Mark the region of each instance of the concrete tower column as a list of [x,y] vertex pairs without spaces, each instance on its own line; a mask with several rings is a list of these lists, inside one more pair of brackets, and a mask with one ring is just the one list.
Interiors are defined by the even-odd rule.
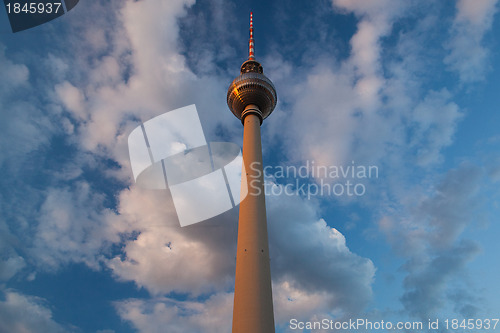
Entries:
[[233,333],[271,333],[275,331],[274,324],[271,280],[265,200],[262,155],[260,127],[261,123],[258,106],[250,105],[245,108],[244,113],[248,111],[253,112],[244,116],[243,161],[243,170],[242,177],[246,177],[246,183],[242,180],[242,186],[248,186],[248,194],[240,204],[237,249],[235,288],[233,316]]

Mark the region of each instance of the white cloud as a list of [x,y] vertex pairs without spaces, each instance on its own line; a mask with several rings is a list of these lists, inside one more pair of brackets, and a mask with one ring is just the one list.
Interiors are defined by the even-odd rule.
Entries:
[[[187,67],[185,58],[178,49],[179,28],[177,23],[179,18],[184,16],[192,1],[173,1],[161,4],[145,1],[116,2],[120,14],[110,19],[100,15],[94,18],[102,30],[108,46],[103,51],[102,43],[89,40],[88,31],[94,29],[95,23],[89,24],[88,18],[96,13],[107,11],[98,4],[89,5],[86,9],[90,14],[76,17],[70,24],[76,39],[79,35],[85,43],[75,45],[76,58],[71,60],[74,64],[70,66],[68,78],[55,86],[54,93],[59,104],[78,121],[74,129],[67,120],[64,125],[67,131],[76,133],[74,141],[81,149],[106,158],[111,157],[124,168],[112,175],[126,181],[130,180],[129,164],[126,144],[128,133],[137,126],[139,120],[146,121],[158,115],[183,106],[196,103],[206,132],[213,133],[218,126],[237,123],[228,112],[221,113],[221,106],[225,109],[226,80],[218,77],[198,77]],[[232,127],[229,134],[238,132]],[[96,56],[104,51],[106,56]]]
[[[321,165],[342,165],[354,160],[359,163],[379,163],[388,168],[398,168],[409,161],[425,167],[441,162],[442,149],[452,145],[458,122],[463,117],[449,90],[445,88],[436,91],[426,89],[424,75],[431,75],[428,61],[435,61],[421,46],[429,42],[428,35],[431,28],[443,23],[430,15],[420,18],[415,25],[396,35],[396,45],[387,47],[383,55],[382,42],[393,33],[393,24],[406,15],[411,4],[392,3],[385,7],[378,2],[369,6],[356,2],[334,1],[334,8],[353,12],[359,16],[358,29],[350,40],[351,52],[348,58],[338,63],[332,60],[320,61],[309,65],[313,68],[306,71],[297,70],[291,73],[295,79],[277,77],[281,98],[289,103],[283,117],[275,122],[268,121],[273,131],[286,145],[286,152],[292,161],[313,160]],[[383,56],[392,52],[396,57]],[[283,132],[283,122],[288,130]]]
[[83,93],[69,82],[66,81],[62,83],[55,86],[55,91],[58,97],[63,103],[66,108],[71,111],[71,112],[79,121],[83,121],[87,120],[88,116],[88,112],[85,111],[84,98]]
[[15,64],[10,60],[6,58],[5,53],[5,47],[0,43],[0,71],[2,74],[2,80],[0,80],[0,86],[2,93],[9,92],[18,87],[26,84],[29,77],[29,71],[27,67],[23,64]]
[[[14,256],[8,258],[4,260],[0,260],[0,281],[6,281],[13,277],[19,271],[26,266],[25,262],[23,258],[19,256]],[[2,253],[7,253],[3,251],[5,249],[2,249]]]
[[195,295],[216,290],[226,289],[231,286],[232,277],[234,273],[234,245],[235,235],[233,226],[235,222],[227,220],[229,215],[236,219],[234,214],[228,213],[219,218],[216,225],[205,225],[181,228],[179,224],[171,198],[165,191],[142,190],[137,188],[122,192],[120,199],[119,216],[113,217],[114,222],[120,220],[129,225],[131,231],[136,230],[141,233],[134,239],[128,240],[125,244],[123,257],[115,257],[108,261],[108,265],[118,278],[135,281],[137,285],[148,289],[152,294],[159,295],[173,291]]
[[[277,284],[291,291],[296,290],[313,295],[321,295],[321,301],[327,303],[329,311],[336,311],[344,313],[356,313],[362,310],[370,300],[372,295],[371,286],[375,271],[375,267],[369,259],[361,257],[351,252],[347,246],[345,238],[339,231],[327,225],[325,221],[317,216],[317,208],[313,203],[296,196],[288,196],[282,195],[267,197],[271,261],[273,277]],[[279,300],[281,305],[284,300]],[[331,221],[339,224],[339,221]]]
[[318,66],[315,70],[308,74],[306,82],[300,82],[300,94],[296,93],[297,86],[289,92],[285,91],[280,92],[287,98],[289,94],[295,96],[291,110],[286,111],[292,115],[283,120],[287,123],[288,131],[282,131],[282,123],[275,121],[277,127],[273,128],[279,135],[284,137],[287,143],[287,150],[295,160],[308,159],[314,160],[318,163],[324,165],[338,165],[347,160],[350,154],[352,143],[352,132],[357,125],[357,121],[353,114],[359,104],[358,96],[352,88],[352,78],[346,72],[334,73],[325,66]]
[[462,83],[470,83],[484,79],[485,74],[489,68],[489,51],[483,42],[484,36],[491,28],[494,15],[497,9],[497,0],[485,0],[472,2],[465,0],[461,0],[456,3],[457,11],[453,25],[450,30],[451,38],[445,45],[449,53],[444,60],[445,64],[452,70],[457,72]]
[[72,330],[57,323],[53,320],[51,311],[47,307],[44,301],[40,298],[23,295],[13,290],[5,290],[5,300],[0,300],[0,331],[5,332],[30,332],[45,333],[70,332]]
[[[178,228],[175,213],[166,195],[159,192],[135,189],[121,195],[120,219],[128,220],[128,224],[137,228],[140,233],[137,238],[126,242],[123,257],[116,257],[109,261],[108,265],[119,278],[133,281],[157,295],[174,291],[193,295],[231,288],[234,274],[235,232],[233,228],[236,218],[235,214],[226,214],[224,218],[229,220],[215,226],[201,226],[190,228]],[[292,288],[313,293],[325,294],[325,301],[329,300],[329,308],[347,312],[359,312],[371,297],[371,284],[375,270],[372,262],[350,252],[346,245],[344,236],[334,229],[327,226],[323,220],[317,220],[314,206],[297,197],[268,197],[268,207],[271,254],[273,265],[273,278],[280,285],[287,284]]]
[[[79,43],[75,44],[71,56],[66,57],[64,53],[49,53],[44,63],[55,72],[53,92],[49,96],[72,116],[70,120],[57,108],[55,120],[60,120],[65,131],[73,135],[67,140],[81,150],[75,152],[75,157],[56,172],[47,171],[55,181],[73,181],[82,176],[83,168],[101,169],[102,174],[116,180],[130,181],[131,176],[126,145],[127,134],[137,125],[137,117],[145,120],[176,107],[204,100],[200,113],[219,113],[215,105],[223,105],[226,82],[218,83],[212,79],[196,78],[184,64],[183,56],[177,50],[178,28],[176,19],[184,14],[193,1],[179,1],[160,4],[130,1],[119,6],[119,15],[110,17],[100,3],[90,4],[81,10],[90,15],[75,16],[68,29]],[[212,288],[211,283],[226,285],[227,281],[216,279],[221,275],[227,275],[233,264],[232,257],[210,250],[211,241],[220,240],[197,241],[192,238],[203,237],[204,229],[184,235],[178,230],[171,235],[162,223],[149,225],[150,230],[136,222],[147,220],[150,212],[145,211],[144,201],[137,197],[133,198],[136,209],[134,219],[128,220],[128,211],[123,211],[123,217],[104,207],[105,195],[96,191],[94,185],[79,180],[71,185],[51,186],[45,190],[41,199],[40,216],[36,217],[37,224],[23,228],[34,231],[33,239],[25,239],[29,245],[29,255],[37,259],[40,266],[49,269],[72,262],[83,262],[96,269],[111,245],[121,242],[122,238],[138,230],[142,231],[138,239],[127,244],[128,255],[141,263],[141,269],[162,260],[161,256],[146,261],[141,250],[148,253],[166,245],[159,236],[163,235],[171,239],[175,257],[179,250],[182,256],[170,262],[174,276],[180,267],[192,261],[191,270],[171,284],[160,281],[163,271],[155,274],[154,267],[141,276],[138,270],[126,266],[128,258],[122,261],[116,257],[112,266],[125,278],[135,279],[139,285],[145,285],[151,292],[167,292],[174,289],[193,291],[194,281],[198,284],[197,273],[208,281],[198,289]],[[42,116],[36,119],[33,106],[28,103],[24,106],[16,101],[15,106],[22,110],[12,109],[13,120],[4,122],[13,133],[13,143],[5,148],[15,147],[20,156],[39,147],[53,132],[41,126],[55,123]],[[29,74],[25,65],[17,65],[7,60],[1,64],[13,88],[26,83]],[[168,204],[169,197],[162,197],[157,206],[151,209],[155,218],[159,216],[157,208],[163,206],[170,211],[171,220],[177,228],[176,218]],[[112,170],[104,163],[99,162],[99,157],[115,159],[123,167]],[[15,256],[4,262],[10,269],[9,278],[19,269]],[[161,242],[150,245],[150,252],[139,246],[144,239]],[[208,127],[217,125],[217,118],[201,114],[202,118],[209,118]],[[192,249],[199,250],[197,259],[190,257]],[[200,98],[195,101],[191,99],[195,90]],[[205,271],[196,266],[205,260]],[[126,201],[128,191],[123,191],[121,198]],[[227,236],[223,232],[221,238],[227,243]],[[155,19],[161,27],[149,23]],[[39,128],[29,128],[36,121]],[[19,149],[25,141],[26,150]],[[95,56],[107,52],[110,56]],[[228,113],[226,119],[234,120]],[[100,34],[91,33],[101,29]]]
[[211,296],[205,301],[182,301],[166,298],[155,298],[148,300],[132,299],[115,303],[119,315],[125,320],[129,321],[140,332],[149,333],[164,332],[168,327],[168,332],[177,333],[185,332],[200,333],[222,333],[231,331],[231,324],[233,300],[233,293],[220,293]]
[[[237,217],[230,212],[218,220],[217,224],[202,225],[179,229],[174,211],[167,196],[158,192],[134,189],[123,193],[120,199],[119,218],[126,220],[140,232],[137,237],[126,242],[123,256],[118,256],[108,261],[108,265],[119,279],[135,281],[137,285],[145,288],[155,295],[161,295],[173,291],[187,294],[191,298],[200,294],[212,295],[232,289],[234,281],[235,231],[233,227]],[[267,206],[269,219],[270,243],[277,318],[278,325],[288,320],[296,308],[303,309],[302,316],[309,316],[319,311],[327,313],[355,313],[362,310],[371,298],[371,285],[375,271],[373,264],[370,260],[355,255],[347,248],[344,236],[316,217],[316,207],[309,202],[297,197],[269,197]],[[142,327],[139,318],[129,318],[130,314],[122,313],[122,317],[132,320]],[[211,306],[202,302],[200,306]],[[149,323],[157,326],[158,321]],[[295,299],[290,303],[289,298]]]
[[380,19],[387,20],[399,14],[406,5],[400,1],[394,0],[390,0],[372,1],[368,2],[361,0],[332,0],[333,7],[339,10],[348,12],[352,12],[359,16],[363,17],[367,17],[371,19]]
[[469,1],[465,0],[459,0],[456,5],[457,11],[456,18],[460,21],[466,21],[471,23],[475,25],[483,25],[488,26],[491,22],[494,13],[496,8],[497,0],[485,0],[474,2]]
[[46,197],[41,207],[32,247],[30,251],[31,256],[37,259],[37,263],[41,269],[52,269],[71,262],[83,262],[91,267],[98,268],[100,253],[113,243],[120,242],[120,232],[129,231],[120,229],[121,222],[117,221],[114,225],[107,223],[107,219],[114,215],[111,210],[103,207],[104,195],[97,192],[86,182],[78,182],[71,188],[52,188],[47,191]]
[[24,258],[20,256],[16,250],[16,244],[18,243],[18,239],[11,232],[7,223],[7,214],[4,214],[4,207],[0,205],[0,216],[2,216],[0,219],[0,251],[1,255],[0,264],[0,282],[7,281],[14,276],[23,269],[26,265]]
[[[233,293],[218,292],[202,301],[192,300],[181,301],[169,298],[162,297],[145,300],[139,299],[132,299],[116,302],[115,305],[120,316],[124,320],[128,321],[140,332],[164,332],[166,326],[171,333],[188,331],[194,333],[201,332],[231,332],[233,301]],[[293,318],[300,320],[310,320],[327,318],[338,319],[345,313],[330,306],[335,302],[336,294],[328,291],[320,290],[314,291],[297,287],[286,281],[278,283],[273,283],[273,296],[276,327],[288,332],[288,322]]]
[[333,294],[326,291],[312,291],[295,287],[289,281],[284,281],[280,283],[275,283],[273,286],[273,293],[275,320],[278,326],[286,326],[292,318],[299,320],[308,320],[329,313],[336,311],[330,307],[335,297]]

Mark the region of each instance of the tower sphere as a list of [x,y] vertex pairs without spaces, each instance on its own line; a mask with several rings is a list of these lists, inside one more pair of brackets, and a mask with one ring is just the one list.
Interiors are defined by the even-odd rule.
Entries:
[[262,73],[262,67],[256,60],[247,60],[242,66],[241,74],[233,80],[228,90],[227,99],[228,106],[232,113],[238,118],[243,121],[245,108],[249,105],[257,105],[262,114],[260,115],[261,121],[269,116],[276,106],[277,97],[275,88],[271,80]]

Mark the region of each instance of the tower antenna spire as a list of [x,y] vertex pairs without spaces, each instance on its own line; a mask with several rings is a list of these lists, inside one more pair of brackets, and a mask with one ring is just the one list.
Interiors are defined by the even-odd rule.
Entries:
[[254,51],[254,47],[253,28],[253,14],[251,11],[250,16],[250,30],[249,49],[249,60],[255,60]]

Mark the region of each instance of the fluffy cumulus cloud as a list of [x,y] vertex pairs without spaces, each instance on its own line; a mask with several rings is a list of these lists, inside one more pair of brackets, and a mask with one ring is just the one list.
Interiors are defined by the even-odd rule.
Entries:
[[[375,267],[369,259],[360,257],[349,250],[344,236],[334,228],[328,226],[324,220],[317,216],[317,208],[309,202],[297,196],[281,196],[268,196],[268,206],[271,260],[273,264],[273,275],[280,291],[279,295],[287,294],[286,298],[278,299],[277,312],[281,318],[293,315],[293,308],[303,308],[300,312],[306,317],[327,309],[336,313],[353,314],[360,312],[368,303],[371,299],[371,285],[375,272]],[[342,221],[329,221],[335,225]]]
[[205,301],[182,301],[166,298],[155,298],[148,300],[131,299],[126,301],[119,302],[115,304],[118,312],[122,318],[130,322],[140,332],[165,332],[165,328],[168,327],[168,331],[174,333],[188,332],[199,333],[203,332],[212,333],[216,333],[231,332],[231,324],[233,301],[233,293],[220,293],[213,295]]
[[[142,332],[158,332],[168,323],[173,332],[188,328],[193,332],[230,331],[232,308],[232,294],[227,293],[234,282],[235,229],[230,227],[231,220],[211,226],[199,226],[181,229],[175,226],[175,213],[161,208],[168,197],[141,192],[137,194],[132,192],[124,194],[130,198],[122,198],[123,207],[120,218],[140,218],[141,231],[137,238],[127,242],[124,251],[125,256],[112,258],[108,264],[119,278],[134,281],[160,297],[149,300],[132,299],[117,303],[120,315],[130,322]],[[289,320],[298,316],[303,320],[310,320],[322,314],[331,317],[347,316],[358,313],[370,302],[372,294],[371,287],[376,269],[372,262],[351,252],[347,246],[344,236],[335,229],[328,226],[316,213],[316,206],[301,197],[269,197],[268,208],[273,285],[273,294],[277,325],[285,327]],[[163,299],[159,296],[172,291],[179,292],[192,296],[210,295],[207,301]]]
[[[10,279],[26,265],[23,257],[16,255],[10,256],[6,259],[0,261],[0,281],[6,281]],[[9,254],[10,249],[2,248],[2,253]]]
[[73,330],[69,327],[64,327],[57,323],[53,320],[51,310],[46,305],[43,299],[24,295],[12,290],[5,290],[3,299],[0,302],[0,330],[3,332],[34,332],[47,333],[70,332]]
[[103,207],[104,195],[98,192],[85,182],[76,182],[72,188],[53,188],[49,189],[44,202],[41,206],[36,233],[32,249],[32,256],[37,259],[37,263],[42,267],[53,269],[65,264],[73,262],[82,262],[91,267],[99,268],[99,254],[112,244],[120,241],[119,234],[128,230],[122,227],[124,223],[106,223],[108,217],[114,215],[111,210]]
[[137,285],[147,288],[153,295],[160,295],[174,291],[196,296],[201,293],[205,293],[215,290],[224,290],[230,286],[234,272],[234,243],[235,235],[234,223],[235,215],[230,212],[214,223],[203,226],[194,226],[180,229],[171,197],[166,192],[141,190],[136,188],[130,191],[126,191],[121,194],[120,201],[119,216],[112,218],[126,221],[135,230],[139,233],[136,238],[128,240],[123,248],[124,256],[117,256],[110,259],[107,264],[120,279],[136,281]]

